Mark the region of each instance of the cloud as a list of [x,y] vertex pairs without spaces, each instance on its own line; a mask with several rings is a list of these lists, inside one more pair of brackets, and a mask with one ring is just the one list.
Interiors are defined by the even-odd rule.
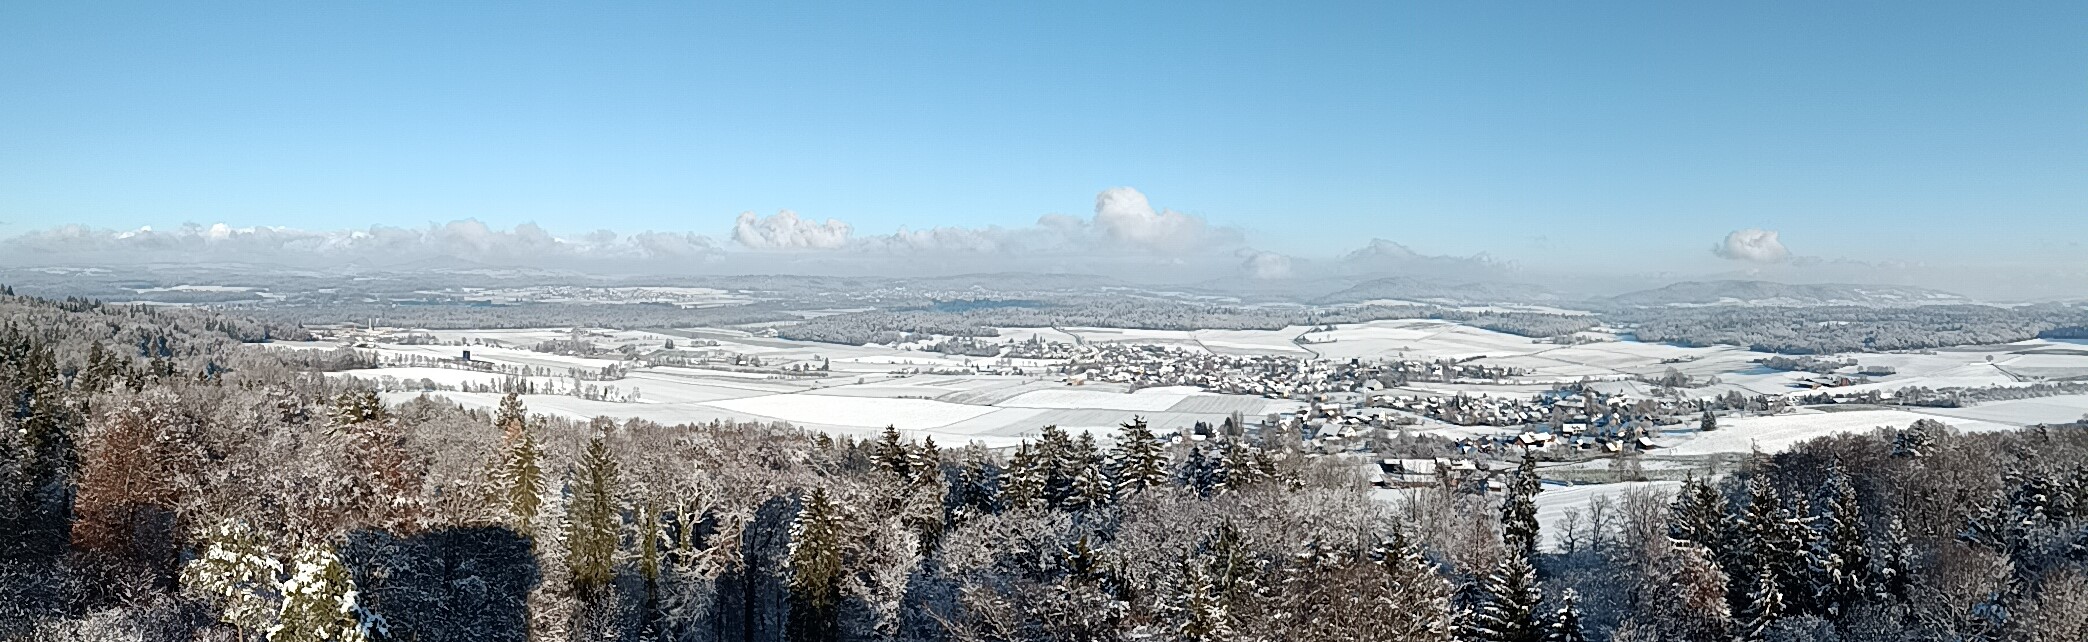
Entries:
[[823,250],[840,249],[848,246],[852,230],[848,224],[831,218],[821,222],[800,218],[794,211],[784,210],[768,217],[758,217],[752,212],[744,212],[737,216],[732,236],[734,241],[747,248],[761,250]]
[[1791,255],[1779,239],[1776,231],[1750,228],[1734,231],[1728,234],[1721,243],[1714,246],[1712,250],[1714,254],[1725,259],[1758,263],[1776,263],[1788,260]]
[[1128,187],[1106,189],[1097,196],[1092,225],[1106,236],[1120,243],[1152,250],[1177,253],[1214,245],[1227,245],[1239,242],[1239,232],[1212,228],[1201,218],[1169,209],[1155,210],[1143,193]]
[[499,230],[471,218],[417,229],[382,226],[348,230],[310,231],[284,227],[234,227],[221,223],[205,226],[192,224],[166,231],[148,227],[119,231],[72,225],[35,231],[0,241],[0,253],[25,261],[50,260],[80,260],[118,264],[224,261],[310,265],[359,263],[383,265],[444,258],[491,264],[552,266],[579,261],[714,260],[723,250],[711,238],[692,233],[646,232],[626,237],[604,230],[573,239],[559,238],[537,225],[527,223]]
[[1338,262],[1338,271],[1355,276],[1399,276],[1478,280],[1509,277],[1519,270],[1515,263],[1496,259],[1485,253],[1462,257],[1456,256],[1422,254],[1400,243],[1380,238],[1374,238],[1362,247],[1343,256]]
[[1294,262],[1291,257],[1277,253],[1243,248],[1238,254],[1245,258],[1241,266],[1252,278],[1264,280],[1288,279],[1295,275]]

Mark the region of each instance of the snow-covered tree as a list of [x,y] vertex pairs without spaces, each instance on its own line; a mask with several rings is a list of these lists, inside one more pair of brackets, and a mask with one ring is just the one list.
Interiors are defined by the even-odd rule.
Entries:
[[1001,478],[1000,497],[1003,506],[1013,509],[1039,508],[1044,506],[1048,474],[1045,466],[1029,443],[1025,442],[1018,446]]
[[1764,567],[1758,570],[1746,593],[1745,606],[1740,610],[1736,623],[1735,639],[1747,642],[1757,642],[1764,639],[1764,633],[1773,622],[1785,614],[1784,596],[1777,575],[1772,568]]
[[1193,560],[1185,561],[1183,573],[1169,609],[1175,613],[1177,635],[1185,642],[1209,642],[1232,639],[1233,633],[1232,616],[1219,581],[1207,567]]
[[1699,430],[1705,432],[1715,431],[1718,427],[1718,422],[1717,417],[1711,409],[1706,408],[1701,415],[1699,423]]
[[506,513],[503,517],[520,533],[531,533],[531,525],[541,510],[546,483],[542,467],[542,454],[534,435],[524,426],[517,425],[513,428],[500,460],[493,472],[491,481],[500,512]]
[[1480,584],[1481,601],[1468,620],[1464,638],[1476,642],[1539,642],[1543,629],[1539,611],[1542,595],[1531,560],[1519,548],[1511,546],[1504,553],[1494,569]]
[[1504,546],[1527,558],[1535,556],[1540,535],[1534,498],[1541,489],[1541,483],[1536,473],[1534,455],[1526,454],[1507,487],[1507,492],[1500,510]]
[[1846,475],[1837,471],[1829,477],[1825,492],[1828,501],[1818,522],[1819,530],[1810,558],[1815,600],[1830,617],[1847,612],[1870,595],[1872,580],[1872,562],[1863,523],[1862,509],[1855,488]]
[[292,565],[289,578],[281,584],[282,601],[276,624],[267,632],[269,642],[363,642],[381,638],[387,632],[383,619],[364,608],[360,602],[357,588],[347,568],[331,550],[323,547],[312,547],[299,552]]
[[1672,504],[1668,521],[1670,539],[1696,546],[1713,555],[1714,559],[1725,552],[1724,542],[1730,536],[1726,500],[1706,480],[1691,476],[1679,490]]
[[1370,555],[1383,571],[1385,591],[1379,598],[1387,608],[1382,612],[1384,619],[1378,628],[1384,635],[1384,639],[1417,642],[1449,642],[1454,632],[1454,610],[1451,602],[1452,586],[1425,557],[1419,545],[1409,539],[1403,530],[1395,529],[1392,534],[1374,547]]
[[1120,494],[1136,493],[1148,488],[1165,485],[1169,479],[1166,454],[1143,418],[1134,417],[1132,421],[1122,425],[1111,455],[1111,464],[1116,491]]
[[621,507],[618,500],[618,465],[608,449],[605,437],[599,435],[591,440],[582,458],[565,517],[564,540],[566,547],[566,561],[574,587],[584,594],[592,594],[606,587],[613,576],[615,559],[621,533]]
[[1578,602],[1578,593],[1568,588],[1560,598],[1559,605],[1547,622],[1543,642],[1587,642],[1587,638],[1583,630]]
[[185,590],[218,607],[220,620],[233,626],[243,640],[247,634],[269,631],[282,610],[281,563],[261,544],[260,539],[245,523],[237,520],[227,520],[214,527],[205,537],[203,551],[183,566],[180,581]]
[[838,635],[835,618],[843,584],[846,543],[845,523],[842,508],[831,501],[823,489],[815,489],[805,500],[792,526],[788,556],[789,580],[792,610],[790,619],[791,639],[809,641],[832,640]]

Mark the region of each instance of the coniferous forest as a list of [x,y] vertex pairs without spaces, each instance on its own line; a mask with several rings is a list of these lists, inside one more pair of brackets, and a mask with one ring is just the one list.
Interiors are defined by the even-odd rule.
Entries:
[[1372,490],[1355,460],[1304,457],[1293,436],[1257,433],[1182,441],[1127,416],[1121,436],[1106,442],[1045,426],[1012,453],[886,434],[862,441],[775,425],[575,421],[534,414],[516,397],[489,414],[431,399],[388,396],[321,374],[325,360],[254,343],[300,335],[298,328],[186,310],[0,296],[0,640],[910,640],[1341,640],[1505,642],[1783,640],[2088,640],[2088,432],[2075,425],[1964,435],[1937,421],[1811,441],[1669,494],[1634,493],[1555,528],[1540,527],[1535,497],[1546,491],[1530,458],[1491,492],[1451,483],[1399,492]]

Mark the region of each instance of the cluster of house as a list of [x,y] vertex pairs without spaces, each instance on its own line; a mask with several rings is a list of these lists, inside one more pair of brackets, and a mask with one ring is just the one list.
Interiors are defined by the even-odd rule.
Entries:
[[1230,355],[1163,345],[1104,343],[1083,346],[1077,355],[1064,366],[1069,382],[1086,381],[1120,383],[1143,387],[1174,386],[1197,386],[1213,392],[1284,398],[1292,398],[1351,388],[1356,384],[1335,379],[1333,365],[1326,362],[1271,355]]

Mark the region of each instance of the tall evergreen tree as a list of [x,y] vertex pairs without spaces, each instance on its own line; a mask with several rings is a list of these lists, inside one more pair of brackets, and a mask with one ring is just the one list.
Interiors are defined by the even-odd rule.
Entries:
[[1469,618],[1465,638],[1474,642],[1539,642],[1544,631],[1538,609],[1543,598],[1534,566],[1520,548],[1510,546],[1494,569],[1481,583],[1481,601]]
[[1588,642],[1583,630],[1578,603],[1578,593],[1569,588],[1560,598],[1560,604],[1547,624],[1543,642]]
[[506,427],[508,438],[500,460],[492,472],[491,479],[500,511],[506,514],[502,517],[521,534],[533,533],[531,525],[541,510],[546,481],[542,468],[542,454],[533,434],[529,431],[525,422],[515,422]]
[[1232,617],[1218,580],[1208,568],[1192,559],[1184,563],[1185,568],[1176,591],[1175,604],[1170,608],[1178,615],[1177,635],[1183,642],[1211,642],[1233,639]]
[[1699,424],[1699,430],[1703,432],[1709,432],[1717,430],[1718,426],[1718,422],[1717,417],[1711,409],[1707,408],[1702,413]]
[[276,624],[267,634],[269,642],[364,642],[382,638],[387,633],[384,620],[367,610],[358,600],[358,590],[346,566],[328,548],[316,547],[300,551],[292,566],[290,577],[281,584],[283,599]]
[[517,439],[525,430],[527,419],[527,410],[519,395],[514,392],[508,392],[501,400],[495,416],[494,427],[502,432],[505,440],[511,442]]
[[1451,602],[1452,586],[1424,556],[1421,548],[1400,529],[1394,529],[1392,533],[1373,548],[1370,555],[1384,572],[1386,592],[1380,598],[1388,608],[1384,612],[1387,619],[1379,624],[1384,639],[1417,642],[1449,642],[1454,632],[1455,611]]
[[1726,539],[1730,536],[1726,502],[1722,495],[1705,480],[1693,476],[1685,481],[1671,505],[1669,520],[1669,538],[1699,547],[1716,559],[1724,555]]
[[1825,492],[1827,499],[1819,524],[1821,528],[1811,553],[1812,587],[1815,599],[1829,617],[1842,615],[1870,596],[1872,583],[1872,562],[1863,524],[1862,509],[1856,490],[1846,475],[1837,471],[1829,477]]
[[183,588],[217,607],[220,620],[233,626],[240,640],[245,640],[251,634],[268,632],[280,616],[283,597],[280,576],[284,570],[282,563],[267,551],[256,534],[241,521],[228,520],[216,526],[208,535],[202,553],[184,565],[180,579]]
[[837,613],[844,570],[846,538],[844,519],[840,508],[830,500],[823,489],[815,489],[805,500],[792,526],[788,561],[791,610],[788,626],[791,641],[823,642],[839,639]]
[[1166,455],[1144,418],[1134,417],[1131,422],[1123,424],[1111,455],[1115,489],[1119,494],[1134,493],[1153,487],[1165,485],[1169,479]]
[[1735,639],[1745,642],[1760,642],[1770,624],[1785,614],[1784,596],[1777,575],[1772,568],[1764,567],[1758,570],[1752,582],[1747,583],[1745,605],[1739,612],[1735,625],[1738,629],[1735,633]]
[[608,586],[613,576],[615,559],[621,534],[621,507],[617,497],[619,489],[618,466],[609,450],[605,436],[599,434],[589,442],[573,485],[572,498],[567,510],[564,539],[567,547],[567,564],[575,587],[584,595],[595,595]]
[[1018,446],[1001,478],[1000,497],[1002,506],[1012,509],[1040,508],[1046,506],[1047,469],[1029,443],[1025,442]]
[[872,447],[870,455],[873,461],[880,467],[906,479],[911,479],[913,475],[912,457],[895,426],[889,424],[881,434],[879,441]]
[[1534,454],[1526,454],[1507,487],[1507,492],[1500,510],[1504,545],[1527,559],[1536,556],[1539,535],[1539,526],[1534,498],[1541,489],[1541,483],[1536,473]]

